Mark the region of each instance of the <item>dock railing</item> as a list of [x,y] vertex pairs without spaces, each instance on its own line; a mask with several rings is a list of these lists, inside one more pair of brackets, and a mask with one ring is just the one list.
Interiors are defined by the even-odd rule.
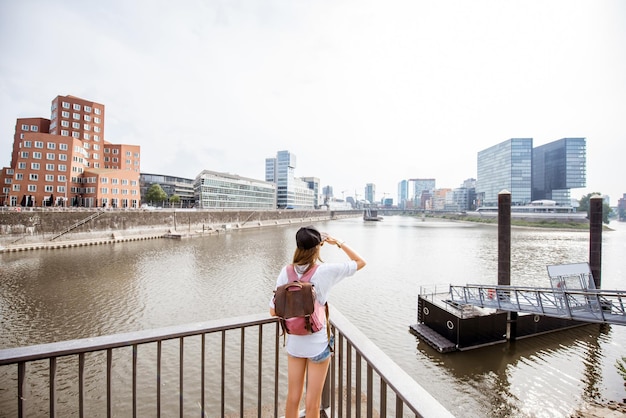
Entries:
[[[280,327],[276,319],[264,314],[259,314],[150,330],[0,350],[0,408],[6,416],[112,416],[117,415],[134,416],[269,417],[282,417],[287,389],[286,359]],[[438,417],[453,416],[442,405],[377,347],[336,309],[331,306],[331,322],[336,338],[335,354],[332,359],[321,407],[329,417],[393,416]]]
[[512,286],[493,286],[477,284],[470,284],[463,286],[450,285],[450,299],[460,304],[466,304],[488,308],[526,313],[530,313],[596,323],[607,323],[619,325],[626,325],[626,291],[618,290],[604,290],[600,289],[578,290]]

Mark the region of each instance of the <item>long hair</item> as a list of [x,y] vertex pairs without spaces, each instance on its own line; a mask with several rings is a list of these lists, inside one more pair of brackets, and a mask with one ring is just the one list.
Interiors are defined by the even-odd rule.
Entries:
[[292,263],[295,265],[308,265],[307,271],[318,261],[323,262],[320,256],[320,252],[321,244],[307,250],[296,248],[293,257]]

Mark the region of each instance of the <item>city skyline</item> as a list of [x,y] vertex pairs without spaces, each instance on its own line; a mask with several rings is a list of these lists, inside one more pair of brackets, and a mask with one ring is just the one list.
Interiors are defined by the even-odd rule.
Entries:
[[626,185],[617,173],[626,152],[626,126],[621,122],[626,111],[626,53],[625,4],[613,1],[588,2],[551,1],[534,4],[490,1],[433,3],[401,1],[365,4],[353,1],[303,3],[208,3],[185,7],[165,3],[156,8],[118,1],[95,5],[55,0],[48,2],[3,2],[0,6],[0,46],[8,58],[0,69],[2,84],[0,98],[0,166],[8,166],[16,118],[47,116],[50,97],[67,93],[107,105],[107,140],[142,146],[142,171],[192,178],[205,169],[263,179],[265,157],[286,148],[298,156],[297,177],[317,176],[322,187],[332,186],[337,197],[363,193],[366,184],[375,183],[377,196],[390,195],[396,200],[398,181],[411,178],[436,178],[438,188],[458,188],[466,178],[476,178],[476,156],[479,151],[509,138],[532,137],[536,147],[566,137],[587,137],[587,188],[571,190],[575,199],[591,191],[609,195],[613,206],[626,190]]

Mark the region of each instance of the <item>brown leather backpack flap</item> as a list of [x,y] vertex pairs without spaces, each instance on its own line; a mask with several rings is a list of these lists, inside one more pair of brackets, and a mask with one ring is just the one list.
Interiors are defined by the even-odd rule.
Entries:
[[294,317],[301,317],[311,315],[314,311],[315,305],[314,301],[315,297],[312,283],[304,282],[293,282],[278,287],[276,291],[274,300],[275,304],[275,311],[278,316],[286,319]]

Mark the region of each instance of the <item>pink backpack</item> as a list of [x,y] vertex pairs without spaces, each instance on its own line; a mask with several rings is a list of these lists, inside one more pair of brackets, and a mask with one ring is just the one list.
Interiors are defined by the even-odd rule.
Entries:
[[327,306],[319,303],[316,297],[314,287],[310,282],[311,278],[319,265],[315,265],[299,279],[293,265],[288,265],[286,269],[288,277],[288,283],[277,288],[275,292],[274,301],[276,314],[280,317],[280,321],[284,331],[289,334],[300,335],[306,335],[322,330],[328,318]]

